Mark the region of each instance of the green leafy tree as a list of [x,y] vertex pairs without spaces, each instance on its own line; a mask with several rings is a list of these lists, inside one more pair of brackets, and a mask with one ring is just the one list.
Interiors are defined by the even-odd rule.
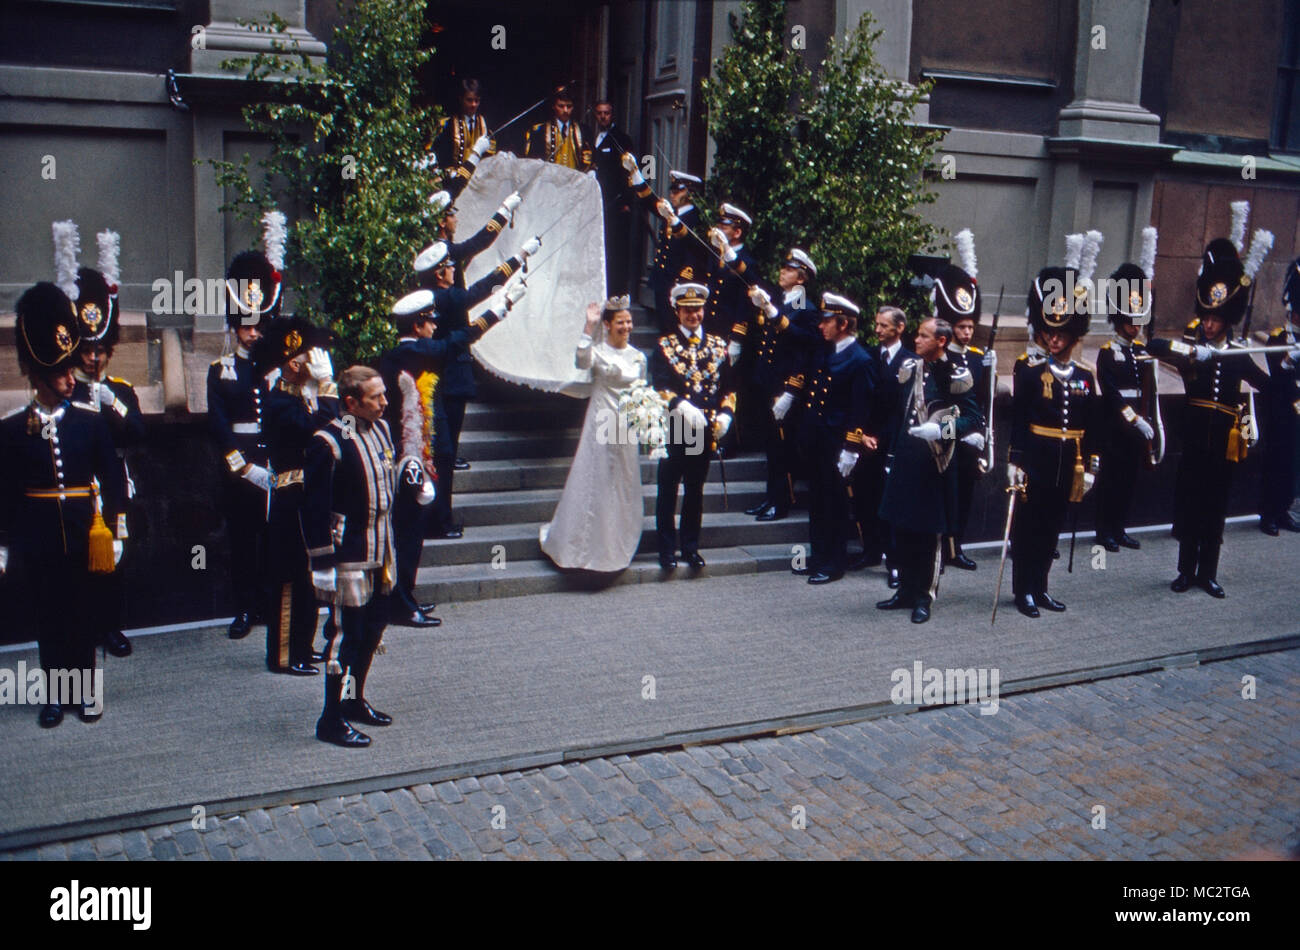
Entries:
[[[257,84],[257,100],[242,110],[249,129],[268,138],[272,151],[256,177],[248,154],[238,162],[214,162],[218,182],[233,192],[229,207],[250,220],[287,199],[297,211],[291,223],[287,263],[299,273],[299,314],[334,329],[340,339],[335,358],[339,364],[373,358],[396,339],[388,320],[389,305],[408,280],[414,252],[427,242],[435,224],[426,203],[433,184],[430,170],[419,169],[437,112],[417,104],[417,70],[433,53],[419,46],[424,27],[423,5],[401,0],[347,0],[324,65],[294,51],[279,37],[271,44],[276,51],[222,64]],[[285,35],[286,23],[273,15],[269,20],[248,25],[261,32]],[[282,183],[284,191],[276,195],[270,182]]]
[[[920,207],[935,200],[927,182],[941,132],[913,124],[912,113],[928,90],[891,80],[875,60],[874,47],[881,34],[865,12],[855,30],[842,42],[832,38],[814,80],[787,46],[780,0],[748,0],[740,24],[732,20],[737,41],[715,62],[713,78],[706,80],[710,131],[718,147],[710,181],[716,195],[746,195],[755,219],[755,252],[765,276],[773,274],[785,249],[792,245],[806,248],[819,265],[818,285],[853,298],[866,316],[883,303],[902,304],[914,325],[929,303],[913,285],[908,256],[934,248],[938,233],[921,215]],[[747,130],[756,127],[758,144],[746,141]]]

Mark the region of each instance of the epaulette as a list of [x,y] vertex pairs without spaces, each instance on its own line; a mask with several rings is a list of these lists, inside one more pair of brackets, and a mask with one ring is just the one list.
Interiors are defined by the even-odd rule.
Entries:
[[1046,357],[1042,356],[1031,356],[1026,352],[1020,355],[1017,359],[1017,365],[1023,360],[1028,367],[1035,367],[1041,365],[1047,361]]
[[1282,326],[1274,328],[1270,335],[1270,339],[1276,337],[1280,338],[1286,335],[1286,327]]
[[1108,340],[1100,346],[1100,350],[1110,350],[1112,341]]
[[211,362],[210,366],[221,366],[225,368],[234,369],[234,354],[226,354]]
[[108,376],[109,381],[132,389],[134,388],[132,383],[125,379],[118,377]]
[[979,356],[984,356],[984,351],[978,347],[972,346],[968,346],[968,352],[974,355]]

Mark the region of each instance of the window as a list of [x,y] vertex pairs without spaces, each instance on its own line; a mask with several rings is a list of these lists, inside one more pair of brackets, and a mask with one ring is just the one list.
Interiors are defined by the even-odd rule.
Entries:
[[1290,152],[1300,152],[1300,0],[1284,0],[1284,26],[1278,70],[1271,145],[1275,150]]

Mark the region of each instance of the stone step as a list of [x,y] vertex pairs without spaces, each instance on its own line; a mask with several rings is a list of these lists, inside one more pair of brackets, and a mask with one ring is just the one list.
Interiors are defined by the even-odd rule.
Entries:
[[563,429],[549,428],[517,432],[505,430],[468,430],[461,432],[460,455],[470,461],[551,458],[558,456],[572,456],[578,445],[580,430],[576,427]]
[[[458,497],[463,494],[524,489],[563,488],[573,460],[570,456],[557,458],[471,460],[471,469],[455,473],[455,492]],[[726,468],[729,481],[749,481],[766,479],[766,461],[762,455],[750,454],[726,459]],[[642,484],[652,484],[656,477],[657,461],[644,454],[640,459]],[[720,480],[716,459],[710,466],[709,480]]]
[[584,420],[587,404],[586,400],[522,390],[516,402],[490,402],[472,401],[467,404],[461,438],[466,432],[487,430],[510,431],[523,431],[539,429],[551,429],[564,425],[580,429]]
[[[541,521],[469,528],[463,538],[425,541],[421,562],[422,566],[439,567],[454,565],[489,564],[495,557],[500,564],[502,558],[509,564],[542,558],[538,539]],[[739,509],[728,512],[711,514],[704,519],[701,531],[701,545],[711,548],[750,547],[756,544],[768,544],[784,548],[787,558],[791,555],[791,545],[808,543],[807,512],[797,511],[780,521],[760,523]],[[648,515],[644,520],[639,550],[652,552],[656,549],[654,518]]]
[[757,544],[750,546],[702,548],[701,553],[707,564],[698,575],[682,566],[669,574],[660,569],[655,552],[639,554],[627,569],[614,575],[560,570],[547,558],[506,562],[502,567],[494,568],[487,562],[421,568],[417,576],[416,595],[420,602],[432,600],[440,604],[564,591],[598,590],[625,584],[687,582],[694,578],[767,572],[788,572],[792,553],[788,544]]
[[[455,517],[468,527],[509,524],[521,522],[544,522],[551,518],[561,495],[561,489],[524,489],[509,492],[455,493],[454,505]],[[740,511],[764,499],[767,485],[760,481],[747,481],[739,482],[728,480],[728,511]],[[706,513],[723,511],[724,494],[721,482],[707,482],[704,487],[704,509]],[[653,514],[656,492],[655,485],[642,485],[644,514]]]

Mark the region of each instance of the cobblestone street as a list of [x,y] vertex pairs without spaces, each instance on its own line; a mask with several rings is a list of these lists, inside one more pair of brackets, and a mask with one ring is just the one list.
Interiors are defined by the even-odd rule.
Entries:
[[[1300,728],[1300,651],[1290,651],[1004,697],[995,715],[980,715],[980,706],[952,706],[784,736],[579,762],[208,818],[202,831],[182,822],[9,852],[0,859],[417,859],[1033,858],[1212,859],[1295,846],[1300,822],[1300,754],[1293,739]],[[1245,676],[1255,676],[1256,699],[1243,698]]]

